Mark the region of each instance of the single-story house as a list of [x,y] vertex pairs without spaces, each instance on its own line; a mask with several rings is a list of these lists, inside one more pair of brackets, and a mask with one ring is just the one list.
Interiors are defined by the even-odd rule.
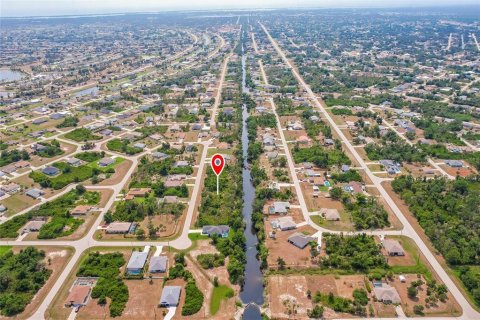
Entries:
[[126,270],[126,274],[133,275],[137,275],[141,273],[144,266],[146,262],[148,256],[148,252],[144,252],[134,251],[131,256],[127,265]]
[[42,171],[45,175],[52,176],[58,175],[57,174],[61,171],[58,168],[51,166],[46,166]]
[[373,286],[374,294],[377,300],[386,304],[397,304],[401,303],[401,301],[398,293],[395,288],[390,286],[386,284],[382,284],[382,286]]
[[106,167],[115,163],[115,160],[109,157],[105,157],[98,161],[98,165],[102,167]]
[[30,232],[35,232],[39,231],[42,226],[47,222],[43,220],[34,220],[27,222],[27,223],[23,228],[23,233]]
[[202,227],[202,234],[207,235],[210,237],[214,235],[216,235],[220,236],[224,238],[228,237],[230,227],[226,225],[216,225],[218,226],[211,225],[207,225]]
[[153,256],[150,260],[148,271],[151,273],[165,273],[167,270],[168,261],[168,257],[166,256]]
[[397,240],[389,239],[384,239],[382,243],[385,249],[390,256],[404,256],[405,254],[405,252],[402,246]]
[[93,207],[88,205],[77,205],[71,212],[71,214],[74,216],[81,216],[85,215],[92,210]]
[[170,157],[169,155],[161,152],[152,152],[152,157],[157,160],[161,160],[166,159]]
[[44,195],[45,193],[44,191],[34,188],[27,190],[25,194],[30,197],[34,199],[37,199]]
[[82,160],[81,160],[77,158],[73,157],[66,160],[68,161],[66,161],[70,166],[77,167],[81,165],[82,164]]
[[339,221],[340,219],[340,215],[338,210],[336,209],[326,208],[322,208],[320,211],[320,212],[327,221]]
[[178,306],[180,298],[181,288],[180,286],[165,286],[162,291],[161,297],[159,302],[159,306],[164,307],[174,307]]
[[270,214],[286,214],[290,208],[290,203],[288,202],[276,201],[269,207],[268,212]]
[[14,194],[20,190],[20,185],[19,185],[15,183],[11,182],[11,183],[4,185],[0,186],[0,190],[4,191],[6,193],[10,194]]
[[65,307],[76,307],[85,306],[87,303],[92,289],[91,288],[93,287],[86,285],[74,285],[71,290],[65,302]]
[[445,160],[445,164],[453,168],[462,168],[464,164],[463,165],[463,161],[459,160]]
[[305,248],[311,241],[315,241],[316,240],[312,237],[298,232],[292,235],[288,238],[288,242],[301,249]]
[[113,222],[107,227],[106,232],[106,233],[111,234],[124,234],[128,233],[131,227],[132,223],[128,222]]
[[129,190],[125,197],[125,200],[131,200],[136,197],[143,197],[147,196],[151,191],[151,188],[133,188]]
[[279,217],[279,218],[272,221],[271,224],[273,228],[277,229],[277,228],[283,231],[291,230],[296,228],[296,224],[290,216],[286,216],[284,217]]

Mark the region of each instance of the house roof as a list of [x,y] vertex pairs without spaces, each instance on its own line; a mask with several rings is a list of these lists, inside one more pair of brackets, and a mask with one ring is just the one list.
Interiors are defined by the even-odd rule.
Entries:
[[398,293],[395,288],[390,286],[386,284],[382,284],[382,286],[378,286],[378,287],[374,286],[373,288],[375,296],[379,301],[386,301],[394,303],[400,303],[401,301],[399,296]]
[[274,202],[273,206],[275,213],[287,213],[289,206],[290,208],[290,203],[288,202],[283,202],[278,201]]
[[45,168],[42,171],[44,174],[51,175],[57,174],[59,171],[59,169],[55,167],[51,166],[49,166]]
[[148,256],[148,252],[144,252],[134,251],[131,256],[127,265],[127,269],[139,269],[143,268],[146,262]]
[[167,268],[168,258],[167,256],[153,256],[150,260],[149,266],[148,270],[150,271],[148,272],[160,271],[164,272]]
[[390,253],[404,253],[404,250],[400,243],[396,240],[390,239],[384,239],[383,241],[383,245],[387,252]]
[[298,233],[295,233],[288,238],[288,241],[299,248],[303,249],[309,242],[314,241],[314,238],[310,236],[305,235],[301,233],[297,232]]
[[41,190],[37,189],[33,188],[35,189],[31,189],[27,190],[26,195],[30,196],[31,197],[36,199],[37,198],[38,198],[44,194],[45,193]]
[[174,306],[178,305],[180,299],[181,287],[179,286],[165,286],[162,291],[160,302],[159,304],[164,305]]
[[107,230],[111,232],[128,232],[131,226],[131,223],[129,222],[113,222],[108,226]]
[[221,235],[225,233],[228,233],[230,228],[226,225],[219,225],[215,226],[211,225],[207,225],[202,228],[202,232],[203,234],[214,235],[214,234]]

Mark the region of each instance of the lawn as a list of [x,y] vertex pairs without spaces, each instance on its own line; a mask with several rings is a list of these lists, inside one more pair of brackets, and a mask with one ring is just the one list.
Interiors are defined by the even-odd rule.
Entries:
[[220,285],[216,287],[214,287],[210,303],[210,311],[211,315],[215,315],[218,311],[220,307],[222,300],[227,299],[233,297],[234,293],[233,289],[225,285]]
[[106,172],[108,169],[116,167],[118,165],[124,161],[125,159],[121,157],[116,157],[114,158],[115,162],[114,163],[108,166],[104,167],[99,166],[97,161],[90,162],[88,165],[89,167],[98,169],[103,172]]
[[4,255],[6,253],[11,250],[12,246],[0,246],[0,257]]
[[98,140],[102,139],[102,136],[93,134],[91,131],[85,128],[78,128],[74,130],[66,134],[65,133],[65,138],[78,142],[80,142],[90,140]]

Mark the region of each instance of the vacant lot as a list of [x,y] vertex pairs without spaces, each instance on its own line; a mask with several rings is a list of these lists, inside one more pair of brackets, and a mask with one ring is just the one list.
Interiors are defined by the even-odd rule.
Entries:
[[286,231],[281,231],[277,230],[276,235],[276,239],[272,239],[268,237],[269,232],[273,230],[272,229],[270,221],[277,218],[275,217],[269,217],[267,221],[265,221],[265,230],[267,235],[266,243],[269,253],[267,261],[270,268],[271,267],[276,268],[277,264],[277,259],[280,257],[285,261],[286,267],[296,267],[305,268],[313,266],[311,261],[310,246],[306,246],[303,250],[298,248],[287,241],[288,237],[297,232],[313,235],[316,230],[309,226],[304,226],[297,229]]

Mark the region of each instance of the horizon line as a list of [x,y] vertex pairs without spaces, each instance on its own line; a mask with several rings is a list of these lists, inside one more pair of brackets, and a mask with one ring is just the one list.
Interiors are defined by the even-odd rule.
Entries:
[[89,13],[65,14],[41,15],[9,16],[4,16],[0,15],[0,19],[24,19],[47,18],[71,18],[94,17],[101,17],[116,16],[133,14],[158,14],[170,12],[182,12],[186,13],[191,12],[228,12],[251,11],[264,11],[287,10],[302,10],[309,9],[316,10],[341,9],[345,10],[358,9],[406,9],[437,8],[460,7],[480,7],[480,4],[435,4],[427,5],[423,4],[418,6],[414,5],[404,6],[406,5],[370,6],[343,6],[339,7],[331,6],[326,7],[316,6],[277,7],[237,8],[221,8],[199,9],[167,9],[159,11],[127,11],[94,13],[94,12]]

